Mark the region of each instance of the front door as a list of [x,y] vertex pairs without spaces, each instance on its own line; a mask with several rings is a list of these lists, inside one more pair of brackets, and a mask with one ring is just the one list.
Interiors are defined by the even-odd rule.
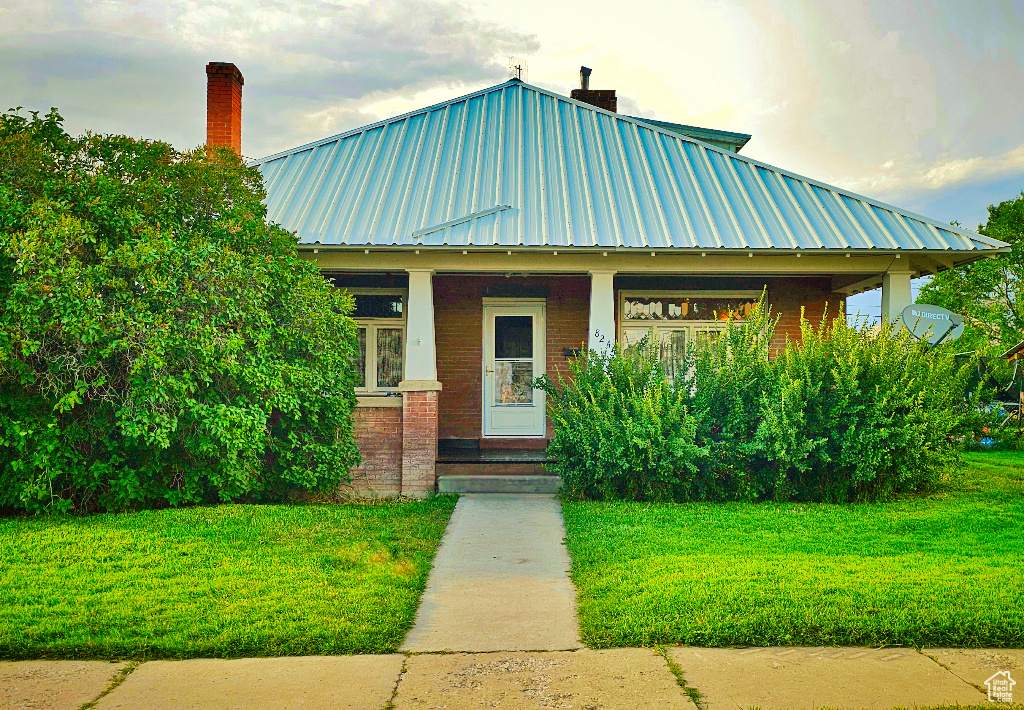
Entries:
[[545,406],[544,393],[532,387],[534,379],[545,372],[545,306],[544,302],[504,301],[500,302],[485,302],[483,308],[483,397],[483,435],[493,437],[540,437],[545,435]]

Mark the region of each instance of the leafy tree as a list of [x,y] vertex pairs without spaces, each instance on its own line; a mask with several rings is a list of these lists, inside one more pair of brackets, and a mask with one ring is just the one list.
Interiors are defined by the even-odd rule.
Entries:
[[317,490],[332,487],[359,458],[351,432],[354,376],[350,363],[356,340],[350,298],[328,286],[313,265],[297,258],[293,234],[266,222],[261,175],[228,150],[176,152],[169,144],[117,136],[68,136],[55,109],[43,117],[13,111],[0,115],[0,506],[33,511],[176,505],[202,501],[275,498],[294,488]]
[[939,305],[965,316],[965,331],[959,342],[960,349],[974,349],[984,352],[1001,352],[1024,339],[1024,192],[1016,198],[989,208],[988,222],[978,230],[982,234],[1009,243],[1012,251],[989,259],[984,259],[940,273],[921,289],[918,302]]

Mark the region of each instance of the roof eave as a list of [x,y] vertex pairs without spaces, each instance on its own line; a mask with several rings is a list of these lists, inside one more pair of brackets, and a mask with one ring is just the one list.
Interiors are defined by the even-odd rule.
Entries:
[[729,254],[766,256],[799,254],[803,256],[848,254],[868,256],[887,255],[939,255],[965,258],[957,265],[1007,252],[1012,248],[1008,245],[991,248],[965,250],[945,249],[829,248],[825,247],[810,249],[775,247],[771,248],[675,247],[644,247],[602,246],[585,247],[550,245],[481,245],[371,244],[355,245],[300,242],[296,247],[302,251],[320,250],[325,251],[428,251],[509,252],[524,253],[535,252],[600,253],[604,252],[648,256],[652,251],[661,254]]

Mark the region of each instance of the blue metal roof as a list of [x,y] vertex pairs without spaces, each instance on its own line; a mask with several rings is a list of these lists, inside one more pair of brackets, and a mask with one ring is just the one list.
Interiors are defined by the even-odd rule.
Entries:
[[302,245],[449,247],[679,249],[933,250],[974,252],[999,249],[1004,243],[755,161],[639,119],[616,114],[513,80],[487,89],[254,161],[266,180],[268,217],[296,233]]

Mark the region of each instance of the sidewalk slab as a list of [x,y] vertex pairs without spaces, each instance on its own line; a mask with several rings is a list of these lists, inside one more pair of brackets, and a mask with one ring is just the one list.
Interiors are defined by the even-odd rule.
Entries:
[[28,709],[37,710],[77,710],[83,705],[96,699],[127,664],[102,661],[18,661],[14,662],[0,662],[0,710]]
[[1024,649],[968,649],[926,648],[922,652],[933,658],[963,680],[981,689],[985,689],[985,681],[999,671],[1011,671],[1011,675],[1018,684],[1014,695],[1020,694],[1019,702],[1024,700]]
[[661,710],[697,710],[691,700],[677,683],[664,659],[650,649],[615,649],[540,653],[500,653],[423,655],[411,657],[394,701],[394,710],[464,710],[496,707],[505,710],[548,708],[564,708],[574,710],[635,710],[639,708],[657,708]]
[[565,530],[560,506],[554,495],[470,494],[460,497],[436,557],[413,628],[406,637],[402,650],[412,652],[467,651],[561,650],[579,648],[575,590],[568,576],[570,561],[564,544]]
[[795,710],[821,707],[866,710],[953,704],[978,705],[988,702],[986,696],[924,655],[912,649],[824,648],[783,647],[734,649],[677,647],[669,650],[670,657],[680,666],[687,685],[698,690],[707,710],[759,707],[763,710]]
[[157,710],[380,710],[392,697],[404,660],[402,655],[369,656],[255,658],[234,660],[204,659],[177,661],[153,661],[141,665],[117,688],[98,702],[96,710],[125,710],[142,708]]

